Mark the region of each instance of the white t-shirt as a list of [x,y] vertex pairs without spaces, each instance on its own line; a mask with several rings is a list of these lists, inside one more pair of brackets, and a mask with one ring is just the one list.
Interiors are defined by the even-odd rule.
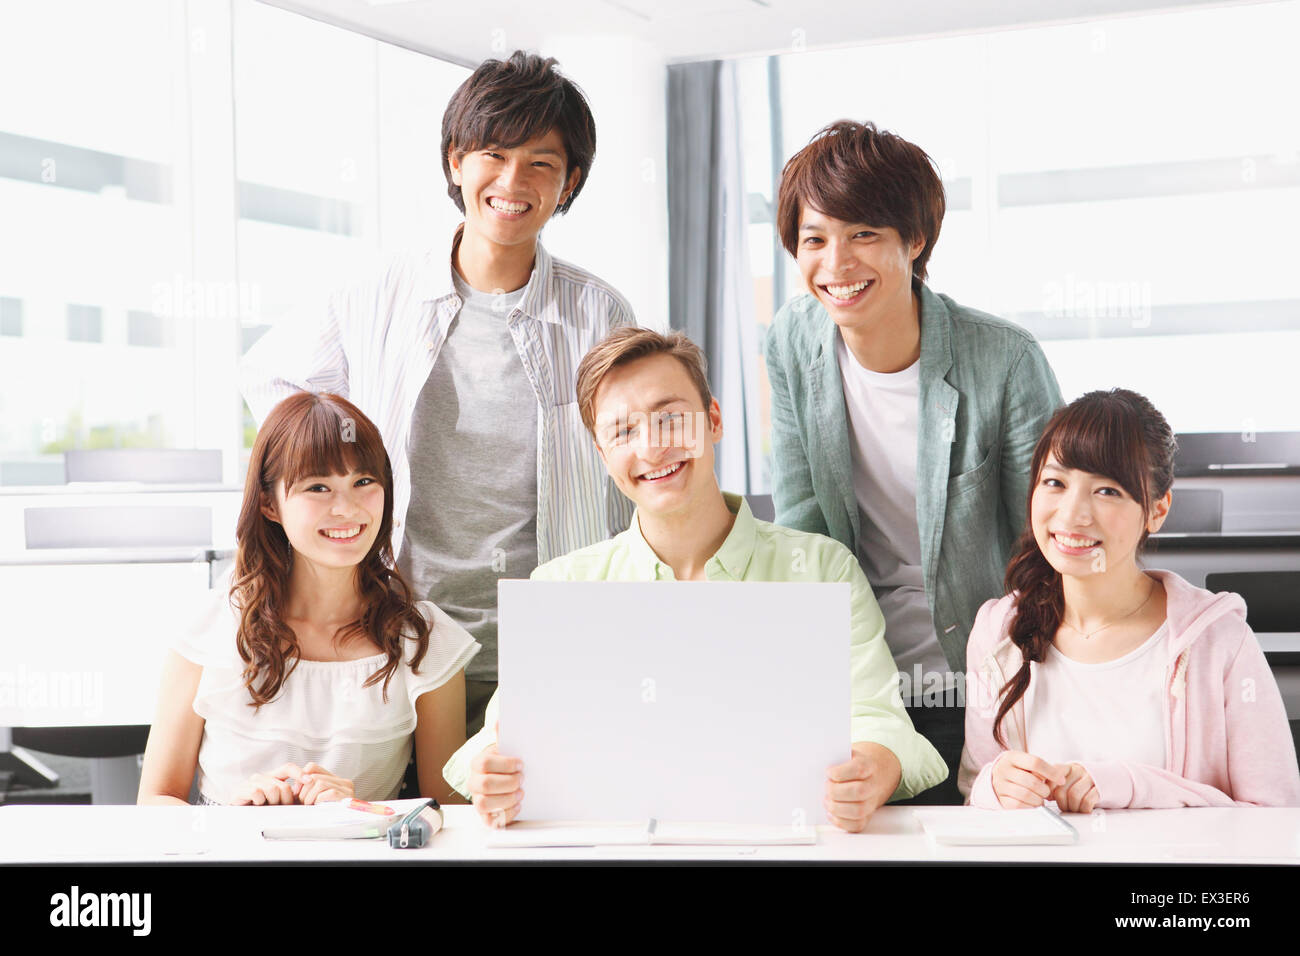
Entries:
[[[850,436],[854,488],[860,519],[858,558],[873,589],[886,622],[885,640],[904,679],[904,698],[920,696],[924,688],[915,682],[916,665],[920,664],[922,674],[936,672],[948,675],[949,667],[938,640],[925,592],[916,511],[916,476],[919,406],[919,361],[897,373],[880,373],[862,367],[837,333],[837,357],[843,384]],[[945,687],[954,686],[950,675],[945,677]]]
[[1053,763],[1094,760],[1123,761],[1164,768],[1166,760],[1166,738],[1162,705],[1167,667],[1168,624],[1163,624],[1141,645],[1121,658],[1101,663],[1080,663],[1050,647],[1042,663],[1031,663],[1031,682],[1025,693],[1027,751]]
[[287,761],[301,765],[312,760],[336,775],[352,780],[358,799],[381,800],[397,798],[411,753],[416,722],[415,699],[441,686],[465,666],[480,648],[464,629],[429,601],[416,604],[431,625],[427,652],[414,673],[407,653],[392,675],[384,702],[381,682],[363,688],[364,681],[387,662],[383,653],[351,661],[299,661],[285,680],[277,697],[256,711],[241,677],[243,665],[235,644],[239,616],[228,600],[229,581],[216,588],[202,617],[174,646],[177,653],[203,667],[193,706],[206,723],[198,759],[200,794],[207,803],[229,803],[235,790],[253,774],[269,772]]

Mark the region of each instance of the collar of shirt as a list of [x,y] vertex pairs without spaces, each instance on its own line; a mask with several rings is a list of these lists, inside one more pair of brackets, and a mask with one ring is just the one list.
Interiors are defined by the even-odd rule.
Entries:
[[[706,564],[705,573],[709,580],[744,581],[757,544],[757,523],[747,502],[742,495],[722,492],[728,508],[736,517],[731,530],[722,545]],[[628,530],[619,536],[624,539],[632,564],[649,580],[676,580],[672,568],[660,559],[645,539],[639,527],[639,511],[636,511]]]
[[[455,253],[463,235],[464,223],[455,232],[449,256],[444,259],[431,252],[425,259],[420,280],[420,297],[423,302],[449,303],[455,311],[462,303],[453,279]],[[554,309],[546,309],[546,302],[555,298],[547,294],[552,281],[552,258],[538,239],[535,246],[535,260],[531,275],[515,311],[533,319],[559,322],[560,318]]]

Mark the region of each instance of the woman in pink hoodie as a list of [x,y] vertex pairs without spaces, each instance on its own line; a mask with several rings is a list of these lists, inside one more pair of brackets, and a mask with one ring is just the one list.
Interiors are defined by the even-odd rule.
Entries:
[[1088,393],[1055,414],[1040,437],[1032,459],[1029,522],[1006,571],[1007,596],[982,605],[968,641],[966,733],[958,784],[970,805],[1023,809],[1054,801],[1062,811],[1195,806],[1300,806],[1300,773],[1285,711],[1273,674],[1245,617],[1245,604],[1237,594],[1207,592],[1169,571],[1145,571],[1136,564],[1143,544],[1170,511],[1175,443],[1168,423],[1147,399],[1129,390]]

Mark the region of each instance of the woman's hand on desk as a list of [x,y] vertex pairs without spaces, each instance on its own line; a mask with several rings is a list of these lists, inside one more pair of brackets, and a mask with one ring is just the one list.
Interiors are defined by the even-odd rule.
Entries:
[[336,776],[312,761],[302,767],[301,788],[298,794],[298,802],[307,805],[353,798],[355,794],[353,781]]
[[1066,780],[1052,791],[1052,798],[1062,812],[1092,813],[1099,801],[1099,796],[1093,780],[1085,768],[1079,763],[1067,764],[1068,774]]
[[1050,763],[1034,755],[1019,751],[1006,751],[995,760],[991,776],[992,788],[1002,807],[1008,809],[1021,809],[1041,806],[1048,800],[1053,798],[1053,793],[1066,783],[1068,775],[1067,767]]
[[887,801],[897,788],[901,779],[901,765],[894,753],[882,745],[871,743],[854,743],[851,761],[828,768],[824,805],[831,823],[848,832],[859,832],[864,829],[871,814]]
[[287,763],[271,772],[252,775],[234,795],[231,801],[232,805],[288,805],[296,803],[300,785],[296,785],[290,782],[290,778],[301,781],[304,771],[295,764]]
[[252,775],[230,801],[235,805],[287,805],[295,804],[309,805],[355,797],[353,781],[335,775],[313,761],[301,766],[289,762],[269,773]]
[[502,827],[509,823],[518,815],[523,797],[522,782],[522,761],[518,758],[501,755],[494,743],[479,753],[472,761],[469,782],[472,803],[487,826]]

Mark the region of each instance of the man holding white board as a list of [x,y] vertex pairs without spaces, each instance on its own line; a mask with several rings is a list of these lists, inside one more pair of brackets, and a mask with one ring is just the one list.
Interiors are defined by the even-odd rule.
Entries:
[[[709,391],[702,352],[681,333],[661,334],[646,328],[626,328],[615,331],[586,355],[577,372],[577,395],[580,414],[614,483],[638,507],[629,529],[616,537],[546,563],[531,574],[534,580],[569,581],[764,581],[845,582],[851,585],[850,666],[852,684],[851,751],[848,761],[827,768],[824,804],[831,823],[851,832],[862,830],[873,811],[889,800],[908,798],[944,780],[948,770],[936,750],[914,729],[901,703],[894,663],[884,640],[884,618],[852,552],[828,537],[779,527],[756,519],[741,496],[723,494],[715,481],[713,445],[723,437],[720,407]],[[492,696],[483,729],[453,756],[443,771],[448,783],[471,799],[485,820],[500,827],[515,819],[522,803],[522,761],[496,750],[497,695]]]
[[[501,648],[498,750],[520,759],[531,769],[517,821],[554,822],[618,823],[655,821],[654,836],[662,825],[690,825],[697,836],[744,827],[753,839],[762,830],[801,830],[830,820],[822,809],[825,770],[846,760],[851,739],[850,583],[735,581],[729,573],[689,586],[665,587],[652,570],[657,558],[644,542],[633,542],[627,558],[645,580],[615,580],[603,563],[561,580],[504,580],[499,587]],[[723,569],[743,569],[754,548],[737,534],[716,555]]]

